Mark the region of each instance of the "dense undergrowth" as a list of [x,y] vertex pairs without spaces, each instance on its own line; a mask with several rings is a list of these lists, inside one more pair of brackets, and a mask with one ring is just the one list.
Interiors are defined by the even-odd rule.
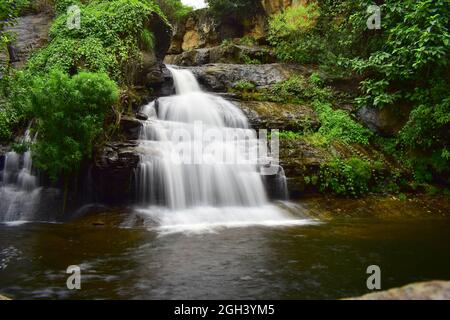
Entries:
[[[30,120],[35,119],[33,128],[38,134],[38,140],[32,148],[36,165],[55,180],[76,174],[83,161],[92,157],[96,150],[108,136],[109,132],[113,129],[122,110],[119,100],[119,90],[125,91],[132,85],[135,76],[134,72],[142,62],[142,51],[153,51],[154,43],[154,35],[148,26],[153,15],[158,15],[169,24],[158,5],[152,1],[142,0],[56,0],[45,3],[55,15],[49,34],[51,41],[44,47],[33,54],[24,69],[17,70],[6,64],[1,66],[0,93],[0,141],[10,141],[18,128],[25,127]],[[20,7],[11,6],[16,2],[8,0],[0,0],[0,7],[14,10],[2,11],[2,18],[7,18],[7,22],[0,26],[1,44],[2,53],[6,53],[13,36],[3,30],[5,26],[13,24],[15,19],[24,9],[29,10],[38,4],[34,1],[19,1]],[[81,22],[80,28],[68,28],[67,23],[71,19],[68,9],[72,5],[77,5],[80,10]],[[185,10],[185,6],[179,6],[171,11],[172,17],[176,16],[178,10]],[[178,5],[180,1],[169,1],[166,9]]]
[[[305,177],[305,181],[321,190],[356,196],[372,191],[400,192],[404,187],[411,188],[431,183],[447,189],[450,184],[450,134],[449,35],[448,22],[450,15],[448,0],[392,0],[376,1],[381,10],[381,30],[369,30],[366,24],[370,15],[367,10],[373,1],[361,0],[316,0],[291,7],[269,18],[267,40],[279,61],[314,65],[317,71],[308,76],[298,75],[269,87],[259,88],[249,81],[239,81],[229,90],[240,95],[242,99],[308,105],[317,113],[320,129],[301,132],[281,132],[280,136],[284,141],[303,140],[318,148],[326,149],[330,156],[317,172]],[[114,117],[123,111],[116,92],[132,85],[136,68],[142,61],[142,50],[152,51],[156,39],[148,26],[150,14],[165,15],[167,23],[177,23],[192,10],[176,0],[47,0],[46,5],[51,7],[56,17],[50,31],[51,42],[32,56],[25,69],[19,71],[0,65],[0,141],[11,141],[17,128],[24,127],[34,117],[40,138],[34,148],[38,165],[54,177],[75,171],[83,160],[92,156],[96,144],[104,138],[115,123]],[[372,108],[382,110],[407,110],[407,121],[394,135],[383,136],[364,127],[354,115],[359,108]],[[241,20],[246,23],[263,10],[259,1],[243,0],[209,0],[210,11],[218,21]],[[37,2],[0,0],[0,51],[5,54],[14,36],[4,31],[24,9],[35,6]],[[332,89],[323,74],[333,79],[346,78],[362,79],[358,95],[349,95]],[[67,7],[77,3],[83,17],[83,28],[70,30],[66,27]],[[76,128],[86,122],[81,135],[65,132],[66,141],[50,132],[59,127],[61,121]],[[399,166],[392,166],[381,156],[370,158],[356,152],[358,146],[379,151]],[[82,93],[72,87],[79,77],[92,82],[95,90]],[[65,101],[79,101],[79,118],[71,115],[72,105],[62,108],[58,104]],[[92,104],[98,91],[110,98],[94,108]],[[238,44],[251,46],[258,45],[249,35],[239,40]],[[242,56],[243,64],[260,64],[259,59]],[[345,156],[333,154],[332,150],[340,146],[349,151]],[[65,167],[57,157],[68,160],[72,165]],[[44,86],[51,86],[56,93],[50,96]],[[230,39],[222,42],[225,47],[237,41]],[[92,118],[87,118],[90,109],[94,113]],[[341,108],[350,103],[354,108]]]
[[[313,79],[295,77],[268,89],[257,90],[252,83],[240,82],[231,90],[242,94],[245,99],[311,104],[318,113],[322,126],[317,133],[307,135],[310,141],[323,145],[331,135],[335,141],[346,144],[350,142],[371,146],[380,150],[402,164],[402,170],[410,176],[410,187],[434,182],[445,189],[450,185],[450,142],[449,27],[450,9],[446,0],[409,0],[403,1],[393,0],[377,1],[381,14],[381,29],[369,30],[367,23],[373,13],[368,11],[369,6],[374,5],[373,1],[355,0],[336,1],[328,0],[316,0],[289,8],[269,18],[268,39],[278,59],[282,61],[316,65],[318,69],[334,78],[345,77],[362,77],[360,92],[353,102],[356,108],[369,108],[407,111],[407,121],[399,131],[388,137],[362,130],[366,133],[361,136],[361,127],[347,111],[338,110],[342,104],[336,96]],[[345,159],[332,159],[323,169],[324,186],[340,194],[344,193],[351,189],[337,185],[346,185],[345,181],[354,181],[356,193],[363,193],[371,189],[355,185],[361,181],[371,181],[374,190],[379,187],[370,179],[366,179],[364,174],[360,174],[358,179],[337,177],[353,170],[346,170],[354,166],[354,172],[364,172],[356,162]],[[305,137],[303,133],[283,133],[291,139]],[[391,174],[397,177],[399,173],[395,172]]]

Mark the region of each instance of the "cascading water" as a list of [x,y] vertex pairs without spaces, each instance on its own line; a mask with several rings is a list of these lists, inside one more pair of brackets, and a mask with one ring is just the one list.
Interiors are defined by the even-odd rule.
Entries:
[[[219,227],[258,225],[276,226],[281,225],[306,224],[307,220],[294,219],[286,212],[273,205],[269,204],[261,176],[255,162],[238,160],[250,160],[254,150],[247,147],[258,138],[249,127],[247,118],[236,106],[220,97],[203,92],[191,71],[169,68],[173,76],[176,92],[175,96],[161,98],[143,107],[142,112],[150,118],[145,122],[140,136],[139,151],[142,155],[136,178],[139,207],[136,211],[166,232],[201,230]],[[229,138],[222,140],[204,138],[209,135],[216,137],[217,134]],[[233,161],[224,161],[224,157]]]
[[[34,214],[37,209],[41,194],[41,189],[38,185],[37,178],[33,173],[31,152],[28,150],[22,155],[15,152],[10,152],[5,155],[4,167],[1,175],[2,179],[0,186],[0,222],[27,221],[33,220]],[[32,143],[32,139],[30,135],[30,131],[28,128],[22,141],[23,143],[28,144]]]

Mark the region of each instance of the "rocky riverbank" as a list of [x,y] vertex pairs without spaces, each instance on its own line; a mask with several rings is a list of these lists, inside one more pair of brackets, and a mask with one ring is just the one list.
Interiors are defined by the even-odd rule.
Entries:
[[450,281],[429,281],[431,282],[426,282],[410,284],[400,288],[396,288],[385,291],[378,292],[365,295],[360,297],[348,299],[346,300],[450,300]]

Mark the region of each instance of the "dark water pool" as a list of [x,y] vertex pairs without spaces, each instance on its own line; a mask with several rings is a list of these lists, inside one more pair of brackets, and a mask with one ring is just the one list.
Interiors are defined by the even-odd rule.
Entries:
[[[212,234],[173,234],[162,236],[142,228],[123,229],[111,226],[101,226],[77,224],[27,224],[13,227],[0,225],[0,293],[16,299],[36,298],[44,299],[255,299],[333,299],[365,294],[369,291],[366,287],[366,270],[369,265],[380,265],[382,272],[382,288],[387,289],[422,280],[450,279],[450,219],[385,221],[370,219],[344,219],[316,225],[276,228],[253,227],[222,230]],[[79,265],[82,270],[82,290],[71,291],[66,288],[66,268],[70,265]]]

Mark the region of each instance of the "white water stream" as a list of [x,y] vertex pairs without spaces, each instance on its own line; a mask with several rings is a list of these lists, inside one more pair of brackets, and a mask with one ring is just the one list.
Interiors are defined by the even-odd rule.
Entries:
[[[235,160],[240,159],[252,160],[252,149],[245,147],[258,140],[255,134],[251,131],[246,117],[236,106],[220,97],[202,91],[194,75],[188,70],[169,68],[173,76],[177,95],[162,98],[143,107],[141,111],[149,117],[142,129],[139,147],[141,162],[136,174],[139,207],[136,212],[149,220],[164,232],[195,231],[211,230],[220,227],[241,227],[253,225],[269,226],[302,225],[311,221],[293,217],[289,213],[274,205],[269,203],[257,164],[253,161],[224,161],[224,157]],[[204,138],[209,135],[217,136],[217,134],[234,138],[221,140]],[[180,157],[180,149],[184,150]],[[197,134],[201,129],[203,134]]]
[[[4,167],[1,174],[0,193],[0,222],[19,223],[33,220],[41,195],[41,189],[38,185],[37,178],[32,171],[32,162],[31,151],[29,150],[22,155],[12,151],[6,154]],[[22,140],[23,143],[30,144],[32,140],[29,129]]]

